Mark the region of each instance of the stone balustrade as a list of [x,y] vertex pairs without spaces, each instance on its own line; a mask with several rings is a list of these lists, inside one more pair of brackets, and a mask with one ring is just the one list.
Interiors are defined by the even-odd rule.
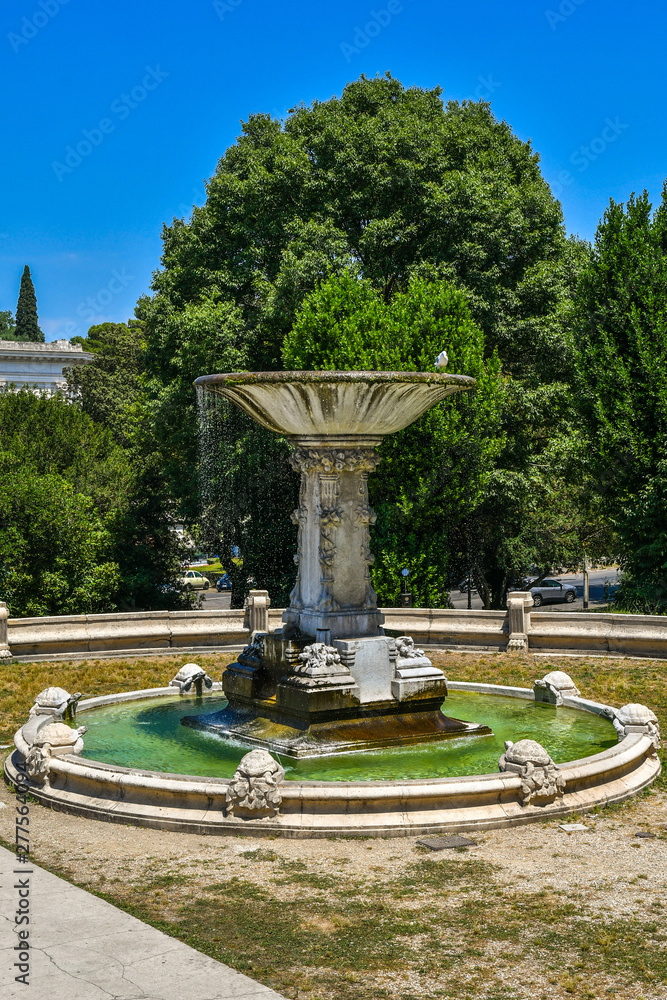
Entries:
[[[524,605],[524,634],[526,638],[526,651],[534,653],[571,653],[667,658],[667,616],[602,613],[582,613],[558,611],[536,611]],[[399,609],[382,609],[385,616],[385,631],[393,635],[406,634],[412,636],[416,644],[446,648],[507,651],[511,634],[519,630],[510,631],[509,612],[403,608]]]
[[[510,635],[525,634],[527,652],[589,653],[667,658],[667,616],[633,615],[526,610],[522,630],[514,619],[510,630],[510,611],[497,611],[408,608],[382,608],[386,633],[393,636],[410,635],[417,646],[504,652],[508,650]],[[21,659],[58,658],[96,654],[211,650],[243,646],[249,641],[250,631],[244,624],[244,609],[233,610],[140,612],[14,619],[6,621],[7,639],[3,639],[4,609],[0,604],[0,664],[12,662],[2,649]],[[268,630],[273,631],[282,625],[282,609],[262,608],[268,616]],[[517,599],[511,610],[516,620],[520,603]]]
[[[171,650],[185,651],[243,645],[247,644],[249,632],[243,625],[243,610],[213,610],[209,611],[167,611],[119,613],[103,615],[84,615],[10,619],[8,623],[8,635],[9,647],[13,656],[30,659],[56,655],[63,659],[71,655],[119,652],[167,652]],[[278,611],[269,612],[269,625],[271,629],[280,628],[282,612]]]

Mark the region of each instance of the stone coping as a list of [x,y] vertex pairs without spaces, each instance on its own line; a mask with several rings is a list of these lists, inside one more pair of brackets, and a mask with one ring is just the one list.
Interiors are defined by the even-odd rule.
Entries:
[[[290,781],[281,784],[282,802],[279,814],[257,818],[226,815],[225,796],[230,779],[168,774],[117,766],[76,756],[52,757],[49,778],[43,785],[32,783],[31,794],[44,805],[91,818],[156,828],[216,835],[284,836],[291,837],[365,836],[396,837],[503,827],[561,816],[630,797],[654,781],[660,772],[660,763],[651,738],[635,732],[611,748],[590,757],[561,764],[559,770],[565,780],[564,794],[546,805],[522,804],[521,777],[510,772],[429,779],[348,782]],[[175,696],[174,688],[158,688],[93,698],[80,703],[79,711],[139,698]],[[530,699],[532,690],[466,682],[450,682],[450,688]],[[5,761],[5,779],[13,784],[29,748],[20,729],[15,738],[16,752]],[[566,707],[601,714],[607,707],[583,698],[565,699]]]
[[[62,659],[91,655],[152,655],[162,652],[197,653],[242,647],[249,641],[250,632],[243,624],[243,611],[239,609],[214,609],[197,611],[122,612],[102,615],[55,616],[7,620],[9,649],[16,659],[29,660],[57,657]],[[526,615],[526,636],[529,652],[536,654],[583,654],[667,658],[667,616],[541,611]],[[509,633],[507,613],[503,611],[382,608],[385,619],[385,632],[391,635],[410,634],[418,646],[469,651],[504,652],[507,648]],[[275,630],[281,626],[283,609],[269,610],[269,630]]]
[[0,340],[0,347],[3,351],[16,352],[29,351],[32,353],[43,353],[47,354],[60,353],[84,355],[91,358],[95,356],[88,352],[84,352],[81,344],[71,344],[66,338],[48,342],[14,341]]

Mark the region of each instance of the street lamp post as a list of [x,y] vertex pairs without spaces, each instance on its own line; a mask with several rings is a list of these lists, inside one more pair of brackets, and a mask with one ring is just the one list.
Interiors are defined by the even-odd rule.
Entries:
[[407,591],[407,578],[410,572],[409,569],[404,567],[401,571],[401,607],[413,607],[413,594]]

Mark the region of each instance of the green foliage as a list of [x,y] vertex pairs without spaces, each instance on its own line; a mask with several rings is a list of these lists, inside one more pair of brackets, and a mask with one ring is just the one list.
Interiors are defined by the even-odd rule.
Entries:
[[0,340],[15,340],[15,325],[13,316],[11,311],[0,311]]
[[0,475],[0,591],[13,617],[95,612],[113,610],[120,583],[119,566],[110,559],[111,543],[109,532],[89,497],[77,492],[61,475],[39,473],[27,466],[10,468],[4,463]]
[[244,326],[240,310],[230,303],[212,299],[189,304],[180,312],[161,302],[140,302],[139,314],[147,317],[147,324],[152,332],[148,342],[147,365],[151,378],[147,385],[152,427],[163,457],[165,474],[178,495],[184,499],[184,513],[194,519],[197,512],[198,423],[197,404],[193,382],[199,376],[215,370],[227,371],[244,370],[247,364],[247,350],[244,340]]
[[341,97],[294,109],[283,125],[264,114],[252,115],[237,142],[226,151],[209,183],[207,205],[196,209],[189,224],[177,219],[164,233],[163,270],[155,277],[155,290],[178,309],[215,291],[239,305],[250,328],[258,331],[252,367],[277,367],[282,344],[304,295],[326,276],[353,267],[389,300],[417,268],[426,275],[452,279],[466,290],[474,316],[506,362],[514,366],[521,348],[521,370],[540,365],[544,336],[536,334],[533,318],[553,313],[559,283],[549,271],[567,253],[560,210],[540,174],[537,155],[482,103],[442,104],[440,90],[406,89],[390,76],[348,83]]
[[87,494],[101,512],[108,512],[126,490],[130,474],[126,457],[122,449],[116,445],[109,431],[95,423],[76,406],[68,403],[61,397],[40,396],[26,389],[18,391],[6,391],[0,395],[0,466],[8,468],[29,467],[38,475],[60,475],[71,484],[75,492]]
[[449,284],[416,278],[387,305],[368,280],[357,278],[347,272],[326,281],[302,302],[293,327],[284,340],[282,350],[284,366],[288,369],[363,370],[388,370],[428,371],[433,369],[435,358],[445,344],[450,354],[449,370],[458,372],[465,358],[456,356],[468,348],[481,357],[483,353],[483,337],[471,319],[465,296]]
[[[16,504],[4,512],[4,532],[16,531],[27,540],[16,547],[7,541],[3,550],[4,567],[0,590],[15,616],[43,613],[34,609],[40,607],[57,608],[52,594],[60,595],[63,611],[110,611],[120,606],[163,607],[170,603],[179,606],[179,597],[160,588],[177,577],[182,554],[175,534],[159,465],[151,455],[139,462],[133,450],[116,442],[111,431],[90,419],[79,407],[59,397],[45,398],[23,390],[0,393],[0,473],[5,476],[6,488],[16,479],[18,491],[20,472],[29,484],[44,479],[51,491],[37,490],[23,520]],[[76,523],[83,562],[80,567],[74,543],[64,547],[57,564],[58,586],[49,581],[49,560],[56,557],[47,546],[56,544],[60,510],[64,519],[73,505],[80,502],[83,510]],[[54,508],[54,539],[45,536],[44,560],[39,555],[43,535],[30,533],[31,519],[37,517],[35,533],[48,523],[50,495],[63,495]],[[86,558],[92,563],[94,554],[111,569],[99,580],[88,573]],[[39,502],[48,506],[38,515]],[[61,525],[64,539],[70,529]],[[84,593],[86,586],[92,588],[87,598]]]
[[66,370],[69,389],[77,398],[83,411],[122,447],[129,473],[125,488],[119,495],[110,526],[114,539],[116,555],[122,572],[124,603],[147,609],[184,606],[188,601],[164,585],[174,583],[179,574],[179,564],[187,555],[174,529],[178,519],[168,481],[163,474],[164,464],[154,433],[152,415],[146,388],[145,363],[146,346],[141,323],[132,319],[127,324],[106,323],[91,327],[82,346],[94,354],[94,360],[87,365]]
[[445,346],[449,355],[448,373],[473,375],[478,383],[474,392],[453,396],[432,409],[413,425],[385,440],[380,449],[384,461],[369,482],[371,499],[379,516],[374,535],[376,560],[372,578],[382,605],[398,603],[402,566],[411,569],[410,585],[417,603],[423,606],[446,606],[450,557],[460,539],[468,513],[478,507],[502,444],[501,419],[503,388],[497,356],[484,359],[484,336],[473,322],[463,293],[446,283],[414,278],[403,292],[395,294],[387,305],[368,282],[345,274],[331,278],[305,299],[282,349],[286,368],[419,371],[432,369],[435,358]]
[[667,611],[667,464],[664,459],[667,431],[667,185],[659,208],[653,213],[646,193],[630,198],[626,206],[611,201],[597,232],[592,259],[582,278],[577,298],[577,318],[580,337],[578,396],[588,435],[588,465],[599,497],[619,539],[624,577],[618,602],[628,610]]
[[176,310],[160,299],[141,301],[138,311],[150,332],[147,353],[149,377],[146,384],[150,425],[165,484],[179,502],[179,513],[194,529],[196,535],[227,562],[235,545],[243,552],[243,566],[231,564],[234,607],[243,602],[248,576],[254,576],[258,586],[270,588],[274,601],[285,600],[291,588],[288,573],[294,574],[290,542],[294,531],[287,512],[286,500],[295,489],[293,474],[286,464],[287,447],[285,443],[235,410],[220,424],[220,416],[228,411],[223,405],[218,413],[212,400],[197,399],[192,383],[199,375],[217,371],[245,370],[248,366],[248,335],[240,308],[215,296]]
[[14,337],[17,341],[36,342],[44,342],[45,338],[38,324],[37,303],[29,266],[25,265],[21,280],[16,312],[16,321]]
[[106,323],[91,327],[86,338],[76,338],[85,350],[96,354],[93,363],[65,369],[69,389],[80,402],[83,409],[92,419],[110,430],[119,443],[127,445],[137,430],[137,421],[140,415],[141,379],[143,368],[143,353],[145,346],[141,324],[132,319],[129,324],[117,323]]
[[[129,324],[101,324],[75,340],[96,356],[93,363],[68,371],[69,386],[78,400],[68,416],[21,401],[0,405],[1,447],[28,468],[59,477],[90,499],[112,538],[111,559],[121,568],[123,601],[151,608],[168,600],[158,585],[172,579],[180,556],[172,526],[182,520],[199,543],[219,552],[233,579],[233,606],[240,605],[249,579],[270,590],[274,604],[285,603],[293,581],[296,533],[288,512],[296,504],[298,480],[287,464],[288,445],[224,402],[196,399],[192,384],[199,375],[220,371],[292,368],[430,370],[440,349],[449,352],[449,370],[475,376],[476,391],[454,396],[382,446],[383,462],[369,483],[376,512],[374,580],[384,603],[398,601],[400,567],[411,569],[410,586],[420,604],[443,604],[451,579],[471,572],[486,607],[503,607],[506,589],[536,568],[545,573],[621,548],[625,571],[624,606],[658,611],[667,601],[665,422],[665,298],[666,199],[653,217],[646,197],[610,207],[593,248],[565,236],[560,208],[540,174],[539,157],[481,102],[443,103],[439,89],[406,88],[388,76],[351,82],[339,97],[292,109],[283,124],[264,114],[251,115],[208,183],[206,204],[164,229],[162,267]],[[22,280],[15,338],[42,339],[28,267]],[[11,314],[1,314],[0,338],[11,332]],[[243,559],[229,560],[236,545]]]
[[[449,489],[444,471],[435,483],[433,469],[461,465],[462,456],[419,441],[409,479],[416,492],[398,500],[405,527],[430,490],[443,499],[433,520],[432,541],[462,564],[473,558],[489,606],[503,604],[504,587],[529,551],[520,541],[527,510],[526,497],[548,490],[531,465],[534,448],[542,451],[548,436],[566,432],[571,420],[570,385],[574,352],[568,326],[570,296],[587,248],[565,238],[560,208],[540,174],[538,156],[481,102],[443,105],[439,89],[406,88],[390,77],[362,78],[346,86],[341,97],[293,109],[283,124],[262,113],[251,116],[209,180],[207,201],[188,221],[176,220],[164,230],[163,268],[155,275],[153,299],[141,302],[138,314],[144,322],[156,430],[164,420],[160,446],[166,474],[183,515],[191,524],[198,517],[193,469],[196,463],[197,433],[187,377],[240,367],[265,371],[296,363],[338,366],[347,352],[356,367],[403,364],[393,342],[377,343],[386,318],[381,310],[409,289],[413,280],[461,291],[472,319],[482,331],[488,359],[496,353],[507,377],[501,435],[504,446],[485,488],[486,503],[472,496],[467,525],[446,513],[445,504],[470,473]],[[297,485],[284,463],[285,445],[233,414],[224,423],[225,453],[214,447],[222,472],[210,503],[207,534],[225,552],[229,538],[242,547],[245,572],[286,596],[293,574],[295,531],[286,514]],[[216,332],[206,324],[188,362],[179,344],[191,342],[189,309],[212,308],[233,310],[242,362],[214,349]],[[303,310],[308,295],[321,286],[331,297],[318,307],[319,331]],[[427,334],[438,329],[438,316],[426,319],[427,296],[407,322],[425,322]],[[426,349],[411,352],[409,366],[431,369],[435,355]],[[350,339],[362,313],[366,324],[363,345]],[[344,352],[334,343],[342,322],[347,342]],[[452,405],[459,421],[467,404],[459,401]],[[299,343],[289,334],[298,315]],[[383,511],[374,534],[381,539]]]

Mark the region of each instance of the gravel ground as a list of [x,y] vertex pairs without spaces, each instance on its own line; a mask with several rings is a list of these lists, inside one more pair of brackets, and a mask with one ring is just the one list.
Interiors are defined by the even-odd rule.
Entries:
[[[303,881],[290,881],[290,869],[308,872],[328,889],[316,898],[336,902],[340,887],[358,882],[379,898],[391,897],[391,888],[414,869],[415,863],[472,859],[494,865],[495,881],[489,892],[524,900],[529,893],[547,890],[547,899],[569,899],[590,919],[658,919],[664,922],[663,907],[667,907],[667,794],[653,790],[629,803],[561,821],[585,823],[588,830],[566,833],[553,821],[473,835],[479,846],[460,852],[430,852],[417,844],[417,838],[286,840],[278,838],[209,837],[138,828],[84,819],[31,804],[31,849],[35,860],[89,889],[105,892],[112,899],[119,885],[124,893],[167,879],[168,889],[153,888],[149,897],[162,920],[177,920],[180,906],[192,899],[193,891],[239,879],[289,906],[304,896]],[[628,1000],[665,1000],[665,984],[636,983],[600,974],[598,988],[586,978],[554,977],[525,959],[516,943],[489,941],[483,944],[486,965],[493,968],[493,989],[488,993],[479,987],[479,961],[470,968],[470,995],[525,998],[606,997],[621,987]],[[376,970],[372,978],[381,996],[426,998],[457,995],[435,989],[432,981],[411,967],[402,972]],[[12,792],[3,783],[0,787],[0,837],[13,842],[14,802]],[[337,925],[315,913],[310,919],[311,929],[321,934],[333,933]],[[466,896],[452,885],[447,906],[464,906]],[[311,995],[331,997],[355,995],[336,990]],[[359,997],[377,995],[371,990],[359,980]],[[296,989],[287,996],[309,996],[309,989]],[[308,970],[325,981],[328,969]],[[420,899],[401,903],[420,911]],[[636,838],[638,831],[653,833],[653,838]],[[465,984],[468,972],[464,967],[458,982]],[[484,884],[474,888],[484,893]]]
[[[470,855],[500,866],[508,884],[521,878],[524,888],[537,889],[548,883],[558,889],[599,891],[618,885],[634,887],[616,898],[618,912],[633,912],[649,890],[664,892],[667,906],[667,794],[652,789],[649,794],[619,806],[565,819],[470,834],[478,843]],[[31,847],[35,860],[48,865],[67,862],[76,881],[95,883],[103,873],[108,879],[131,861],[142,866],[159,857],[165,866],[221,861],[233,865],[241,853],[267,847],[282,858],[312,861],[315,865],[336,866],[343,857],[355,874],[367,875],[370,854],[389,879],[422,852],[415,837],[387,839],[313,839],[293,840],[277,838],[212,837],[147,829],[91,820],[54,811],[33,803],[31,807]],[[14,838],[13,793],[3,782],[0,786],[0,810],[0,836],[11,843]],[[560,823],[583,823],[590,829],[569,833],[560,829]],[[431,857],[451,856],[452,851],[428,852]],[[637,838],[636,832],[654,832],[655,838]],[[260,884],[261,867],[244,865],[245,872],[256,867]],[[637,878],[646,880],[647,886],[635,886]]]

